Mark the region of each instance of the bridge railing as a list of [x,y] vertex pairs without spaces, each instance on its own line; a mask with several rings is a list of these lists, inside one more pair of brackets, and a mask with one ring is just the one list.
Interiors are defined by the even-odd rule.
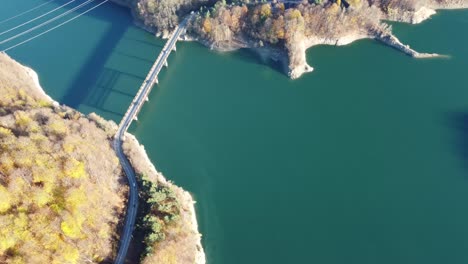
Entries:
[[[178,39],[184,30],[186,25],[187,19],[186,19],[173,31],[158,56],[151,68],[144,81],[140,87],[137,93],[133,99],[129,107],[123,117],[119,125],[119,128],[117,132],[117,136],[124,134],[130,125],[132,121],[141,109],[155,82],[163,65],[166,61],[170,53],[176,44]],[[138,107],[131,117],[130,116],[134,107]],[[143,97],[141,97],[142,93],[145,93]]]

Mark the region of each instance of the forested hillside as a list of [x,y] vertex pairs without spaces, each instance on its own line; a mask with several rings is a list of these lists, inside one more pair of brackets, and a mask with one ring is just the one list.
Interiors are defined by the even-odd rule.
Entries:
[[113,0],[120,2],[124,2],[131,7],[135,16],[143,23],[145,27],[161,34],[166,35],[183,19],[190,13],[195,12],[190,21],[188,31],[191,36],[212,48],[220,50],[231,50],[241,48],[266,48],[282,54],[276,57],[287,57],[286,63],[290,77],[295,78],[304,72],[313,69],[305,62],[305,49],[311,46],[319,44],[332,44],[348,43],[361,38],[373,38],[415,57],[430,57],[412,50],[401,43],[393,36],[392,31],[386,20],[418,23],[426,19],[435,13],[434,9],[445,8],[468,8],[468,0],[284,0],[264,1],[244,0]]
[[[303,28],[313,33],[331,34],[336,27],[324,24],[335,23],[346,15],[357,16],[363,16],[373,21],[385,18],[400,20],[411,20],[411,12],[415,12],[422,7],[437,8],[449,8],[467,5],[467,0],[276,0],[272,1],[236,0],[114,0],[134,8],[137,16],[144,21],[145,25],[152,27],[160,31],[171,30],[188,14],[192,11],[196,12],[197,18],[201,19],[199,27],[207,33],[211,32],[213,27],[207,26],[205,20],[217,18],[217,23],[222,29],[215,29],[227,35],[229,31],[238,32],[242,29],[245,33],[252,35],[250,31],[266,31],[272,34],[276,33],[280,39],[286,37],[277,30],[281,29],[287,31],[290,26],[287,22],[300,17],[305,19],[302,24]],[[353,25],[359,27],[359,21],[351,21]],[[325,30],[324,26],[328,27],[327,32],[320,32],[320,29]],[[270,27],[275,23],[276,32]],[[336,17],[336,13],[341,13],[342,17]],[[400,19],[395,18],[399,13]]]
[[124,208],[124,196],[126,192],[119,162],[109,142],[110,135],[105,122],[97,117],[89,118],[75,111],[65,107],[53,106],[36,88],[35,84],[24,68],[4,55],[0,55],[0,222],[0,263],[95,263],[110,260],[117,244],[117,225]]
[[[35,264],[112,263],[118,246],[119,221],[123,221],[128,190],[126,178],[122,171],[119,161],[110,144],[117,126],[93,114],[86,116],[70,108],[53,103],[38,87],[37,77],[33,71],[22,66],[4,54],[0,54],[0,263]],[[150,162],[144,150],[132,135],[127,135],[131,140],[125,142],[125,151],[139,175],[139,192],[140,202],[136,230],[133,234],[132,248],[129,259],[132,263],[185,264],[201,264],[205,261],[191,196],[180,188],[166,181]]]

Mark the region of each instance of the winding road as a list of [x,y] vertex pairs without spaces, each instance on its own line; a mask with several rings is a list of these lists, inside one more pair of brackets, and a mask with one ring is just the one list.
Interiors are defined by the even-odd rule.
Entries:
[[121,164],[128,179],[130,186],[130,192],[126,216],[125,225],[123,233],[121,237],[120,245],[118,253],[115,259],[115,264],[120,264],[124,263],[127,253],[131,239],[131,236],[135,226],[135,222],[138,205],[138,190],[135,173],[133,168],[124,153],[122,147],[122,142],[121,138],[116,137],[113,142],[114,149],[117,154]]
[[129,198],[127,206],[125,225],[121,237],[119,250],[115,259],[115,264],[123,264],[125,261],[135,225],[136,216],[138,209],[138,185],[136,179],[135,171],[124,153],[122,145],[127,131],[133,120],[135,120],[144,103],[148,100],[148,96],[153,86],[157,81],[157,77],[163,66],[167,66],[167,59],[171,51],[175,49],[175,45],[179,37],[185,30],[189,16],[175,29],[166,43],[147,76],[124,116],[119,126],[113,141],[113,147],[120,161],[122,167],[128,179],[130,189],[129,190]]

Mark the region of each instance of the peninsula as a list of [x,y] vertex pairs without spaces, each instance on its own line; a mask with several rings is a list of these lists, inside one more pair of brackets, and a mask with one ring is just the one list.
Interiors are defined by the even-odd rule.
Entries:
[[397,21],[411,23],[420,23],[436,13],[436,9],[447,9],[468,8],[468,0],[303,0],[284,0],[264,1],[242,0],[234,1],[218,0],[112,0],[130,8],[139,25],[148,30],[164,37],[168,36],[169,32],[192,11],[195,15],[189,22],[187,39],[196,40],[213,49],[224,51],[235,50],[241,48],[254,48],[260,51],[265,51],[272,59],[282,61],[288,76],[293,79],[313,70],[306,60],[306,50],[316,45],[345,45],[357,40],[367,38],[374,39],[416,58],[428,58],[440,56],[438,54],[420,53],[403,44],[393,35],[391,26],[385,21]]

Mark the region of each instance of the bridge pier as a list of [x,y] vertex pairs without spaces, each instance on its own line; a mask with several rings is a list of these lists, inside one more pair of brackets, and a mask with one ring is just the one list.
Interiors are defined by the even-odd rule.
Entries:
[[149,94],[154,86],[154,84],[158,84],[158,75],[164,64],[167,68],[168,65],[167,59],[172,50],[177,51],[175,46],[178,39],[185,30],[187,25],[187,21],[194,15],[189,15],[176,28],[170,36],[146,77],[145,79],[119,125],[113,145],[119,159],[121,165],[127,177],[130,186],[129,191],[129,199],[127,205],[127,213],[118,251],[115,260],[114,264],[124,264],[135,224],[136,215],[138,204],[138,190],[134,173],[129,166],[128,162],[125,160],[123,151],[121,145],[126,138],[125,134],[133,121],[137,121],[138,120],[137,116],[142,108],[145,101],[149,101]]

